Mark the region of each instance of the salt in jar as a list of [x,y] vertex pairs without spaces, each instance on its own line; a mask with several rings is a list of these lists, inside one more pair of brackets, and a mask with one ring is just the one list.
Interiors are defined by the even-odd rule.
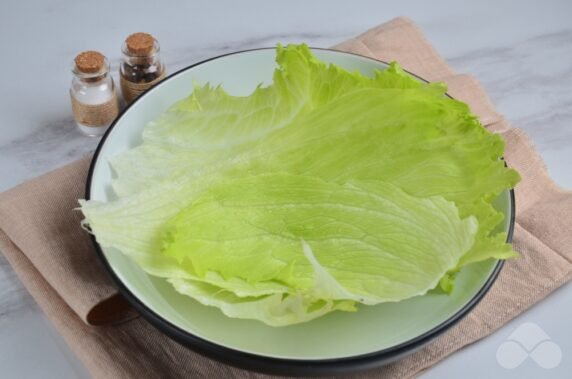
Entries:
[[109,63],[105,56],[96,51],[86,51],[77,55],[75,59],[72,71],[74,75],[70,90],[70,94],[74,118],[80,131],[89,136],[99,136],[103,135],[109,126],[117,116],[119,111],[119,105],[113,80],[110,74],[110,68]]

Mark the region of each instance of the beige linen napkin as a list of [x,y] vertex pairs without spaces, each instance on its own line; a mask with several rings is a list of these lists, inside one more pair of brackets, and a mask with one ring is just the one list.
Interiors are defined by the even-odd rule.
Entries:
[[[116,322],[134,315],[125,300],[119,295],[100,264],[89,239],[85,238],[85,232],[78,225],[82,218],[81,212],[71,210],[78,206],[77,197],[83,197],[83,189],[90,161],[86,159],[52,173],[45,175],[0,195],[0,233],[9,236],[11,243],[23,253],[33,266],[40,270],[42,277],[58,294],[61,299],[84,321],[90,324],[97,325]],[[0,246],[8,257],[9,251]]]
[[[29,182],[0,195],[0,248],[26,287],[95,378],[179,378],[188,377],[257,378],[266,376],[238,369],[210,360],[179,345],[163,335],[140,318],[114,324],[109,322],[129,319],[130,314],[100,266],[86,234],[79,227],[80,215],[72,210],[83,195],[88,162],[86,158]],[[454,73],[438,55],[411,21],[399,17],[335,47],[386,61],[397,60],[407,69],[432,81],[442,80],[448,83],[451,95],[468,103],[486,127],[503,134],[507,144],[505,156],[508,164],[520,172],[523,179],[516,189],[517,205],[517,223],[514,235],[514,247],[522,256],[507,262],[492,289],[478,306],[463,320],[421,351],[383,368],[354,375],[361,378],[411,377],[459,349],[486,336],[572,278],[572,193],[557,188],[549,179],[541,159],[526,136],[517,129],[511,129],[503,118],[496,112],[479,84],[471,77]],[[96,327],[87,324],[104,324]]]

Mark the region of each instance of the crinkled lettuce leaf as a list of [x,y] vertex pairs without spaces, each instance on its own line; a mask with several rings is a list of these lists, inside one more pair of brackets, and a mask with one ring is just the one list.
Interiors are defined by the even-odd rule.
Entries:
[[[455,205],[441,197],[420,198],[409,195],[394,185],[381,181],[362,182],[352,181],[343,185],[313,177],[288,174],[264,174],[223,181],[204,192],[192,205],[180,212],[166,226],[163,253],[183,264],[189,264],[200,278],[213,269],[225,278],[240,278],[251,283],[277,281],[284,284],[294,293],[302,292],[309,298],[331,300],[355,300],[367,304],[396,301],[425,293],[429,289],[435,287],[439,279],[448,271],[455,268],[459,259],[473,244],[478,224],[473,216],[461,220]],[[330,284],[320,285],[315,282],[320,266],[331,276]]]
[[250,96],[231,96],[221,86],[196,85],[189,97],[180,101],[144,128],[142,144],[111,159],[116,178],[111,182],[118,199],[108,202],[80,201],[85,220],[102,246],[116,248],[136,261],[149,274],[166,278],[178,290],[233,317],[258,319],[270,325],[286,325],[309,320],[335,310],[353,310],[356,302],[371,304],[387,301],[398,301],[424,293],[438,284],[446,291],[453,290],[454,274],[468,264],[492,258],[503,259],[516,256],[503,233],[496,231],[504,216],[491,205],[500,193],[516,184],[520,176],[501,161],[504,145],[501,137],[486,131],[464,103],[445,97],[446,86],[439,83],[424,83],[408,75],[395,63],[369,77],[318,61],[305,45],[277,46],[277,65],[271,86],[258,86]]

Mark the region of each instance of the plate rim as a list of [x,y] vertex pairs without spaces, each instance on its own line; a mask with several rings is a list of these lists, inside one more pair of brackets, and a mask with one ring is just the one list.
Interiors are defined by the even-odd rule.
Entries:
[[[197,336],[175,325],[146,306],[122,281],[115,272],[94,235],[90,233],[89,237],[101,262],[121,295],[141,314],[144,319],[161,332],[182,345],[217,361],[248,370],[273,374],[292,375],[317,375],[340,374],[370,369],[382,366],[414,352],[432,341],[466,316],[484,297],[496,280],[504,264],[504,260],[499,260],[483,285],[475,295],[460,309],[450,317],[431,329],[418,336],[391,347],[369,353],[339,358],[315,359],[298,359],[271,357],[242,351],[217,344]],[[231,52],[205,59],[185,67],[167,76],[125,107],[114,120],[100,140],[91,160],[86,181],[85,199],[90,200],[93,175],[102,149],[109,135],[128,110],[156,87],[195,67],[217,59],[233,55],[263,50],[274,50],[276,47],[262,47]],[[511,187],[509,193],[511,209],[506,242],[511,244],[515,225],[516,204],[514,191]],[[334,49],[310,47],[311,50],[320,50],[353,56],[389,65],[388,62],[349,52],[339,51]],[[407,70],[403,70],[424,82],[429,81]],[[454,98],[447,93],[447,97]]]

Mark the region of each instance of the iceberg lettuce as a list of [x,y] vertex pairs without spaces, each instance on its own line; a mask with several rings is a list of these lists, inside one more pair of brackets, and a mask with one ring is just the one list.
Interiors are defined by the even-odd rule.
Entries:
[[112,184],[118,198],[108,203],[80,200],[85,220],[101,246],[117,248],[140,265],[149,274],[166,278],[176,290],[208,305],[219,307],[229,317],[257,319],[275,327],[305,322],[335,310],[354,311],[356,303],[371,304],[401,300],[423,294],[440,284],[444,291],[453,291],[454,274],[465,265],[492,258],[505,259],[517,255],[506,242],[506,234],[494,232],[504,216],[491,205],[500,192],[515,185],[520,177],[500,160],[505,146],[500,136],[487,132],[465,104],[445,96],[446,87],[440,83],[424,83],[408,75],[396,63],[370,77],[318,61],[305,45],[277,46],[277,65],[271,86],[259,87],[249,96],[232,96],[219,87],[196,85],[189,97],[180,101],[144,128],[142,144],[111,159],[110,164],[117,175]]

